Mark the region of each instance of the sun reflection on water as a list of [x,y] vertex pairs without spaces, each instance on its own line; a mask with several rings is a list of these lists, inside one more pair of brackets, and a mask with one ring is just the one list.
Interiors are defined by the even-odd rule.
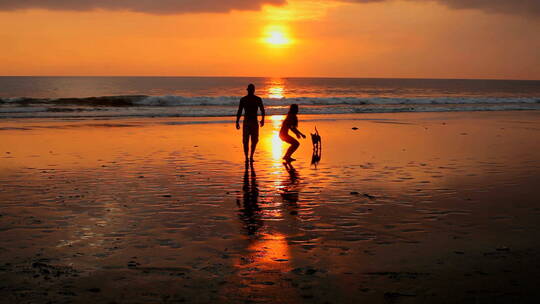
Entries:
[[242,255],[235,263],[235,266],[238,270],[236,280],[245,287],[241,290],[251,295],[261,294],[259,295],[279,294],[283,294],[282,285],[280,279],[281,275],[292,270],[291,263],[291,255],[289,245],[288,246],[286,235],[276,232],[271,233],[263,233],[257,238],[251,240],[246,250],[246,254]]
[[274,115],[270,117],[272,131],[272,135],[269,138],[265,145],[267,149],[271,154],[275,165],[277,161],[278,166],[281,162],[281,159],[284,152],[284,148],[285,146],[284,142],[280,139],[279,135],[279,131],[281,124],[285,117],[284,115]]
[[281,99],[284,98],[284,87],[280,86],[273,86],[268,89],[268,94],[269,98],[277,99]]
[[258,240],[252,242],[248,248],[248,250],[252,255],[250,260],[255,263],[257,267],[265,269],[276,269],[287,270],[289,265],[288,262],[290,259],[289,249],[286,238],[283,234],[275,232],[271,234],[265,234]]
[[285,96],[285,88],[284,83],[282,79],[276,78],[278,79],[272,79],[268,85],[267,91],[268,93],[268,97],[274,99],[283,99]]

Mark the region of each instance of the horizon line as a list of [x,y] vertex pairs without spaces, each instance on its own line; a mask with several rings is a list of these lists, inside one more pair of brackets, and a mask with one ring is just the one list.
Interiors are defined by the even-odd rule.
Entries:
[[137,77],[171,78],[258,78],[263,79],[267,78],[274,79],[344,79],[384,79],[407,80],[466,80],[489,81],[540,81],[540,79],[523,79],[501,78],[455,78],[451,77],[445,78],[406,77],[355,77],[333,76],[266,76],[234,76],[212,75],[200,75],[196,76],[178,75],[0,75],[0,77],[75,77],[86,78],[95,77]]

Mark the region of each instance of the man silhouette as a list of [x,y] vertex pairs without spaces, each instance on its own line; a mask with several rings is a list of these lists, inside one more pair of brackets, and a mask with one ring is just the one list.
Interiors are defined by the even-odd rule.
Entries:
[[[236,128],[240,129],[239,121],[244,109],[243,132],[243,145],[246,163],[247,161],[254,162],[253,158],[256,146],[258,142],[259,134],[258,109],[261,109],[261,117],[260,126],[264,127],[265,111],[261,97],[254,95],[256,87],[252,84],[249,84],[247,89],[248,94],[240,99],[238,111],[236,117]],[[249,141],[251,137],[251,153],[249,154]],[[248,153],[250,156],[248,160]]]

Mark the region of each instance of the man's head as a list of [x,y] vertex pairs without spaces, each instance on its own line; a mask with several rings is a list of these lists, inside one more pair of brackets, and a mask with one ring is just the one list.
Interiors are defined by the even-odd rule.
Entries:
[[249,84],[247,87],[247,90],[248,94],[253,95],[255,91],[255,86],[253,84]]

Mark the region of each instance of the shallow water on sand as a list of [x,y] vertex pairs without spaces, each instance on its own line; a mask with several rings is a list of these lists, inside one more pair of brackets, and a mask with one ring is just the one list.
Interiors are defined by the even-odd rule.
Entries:
[[[534,185],[540,174],[538,113],[470,113],[436,116],[432,114],[365,116],[352,116],[342,119],[302,117],[301,130],[312,130],[315,124],[323,136],[322,162],[311,165],[311,144],[305,140],[292,166],[284,166],[280,159],[286,147],[275,137],[282,117],[271,117],[263,129],[255,164],[251,166],[243,164],[239,134],[232,126],[209,118],[206,123],[172,120],[144,120],[52,122],[48,121],[2,122],[1,172],[0,255],[5,262],[0,273],[5,279],[1,290],[9,291],[11,299],[55,299],[66,302],[90,294],[99,301],[152,302],[183,301],[194,302],[349,302],[355,300],[385,301],[396,298],[425,301],[463,287],[439,281],[441,273],[461,278],[468,269],[454,271],[454,265],[441,269],[441,265],[486,264],[500,272],[504,265],[456,260],[469,251],[480,256],[494,252],[497,258],[511,250],[535,250],[540,210],[536,204],[540,196]],[[470,300],[470,295],[461,290],[458,299]],[[21,281],[34,288],[18,290]],[[479,282],[478,273],[467,279]],[[48,296],[34,290],[38,288],[48,291]],[[482,297],[499,296],[491,291]]]

